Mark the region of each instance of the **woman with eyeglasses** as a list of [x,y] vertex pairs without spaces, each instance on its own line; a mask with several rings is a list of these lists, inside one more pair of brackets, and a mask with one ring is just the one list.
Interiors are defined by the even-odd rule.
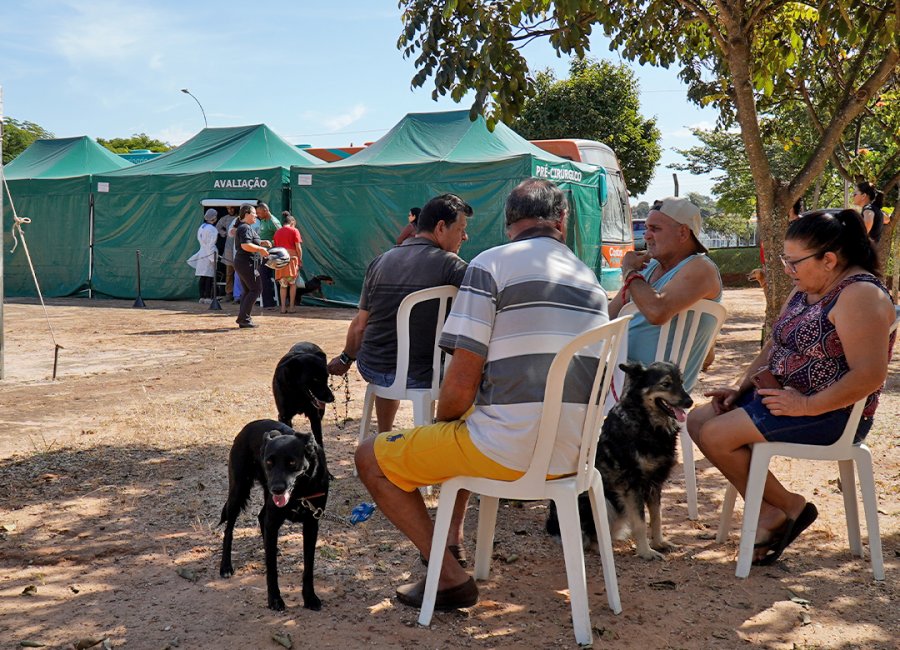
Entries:
[[870,238],[877,243],[880,239],[884,225],[883,206],[883,194],[868,182],[857,183],[857,189],[854,193],[852,199],[853,204],[860,210],[865,226]]
[[[849,208],[838,213],[812,212],[790,223],[780,259],[794,286],[765,346],[734,387],[717,389],[706,393],[713,401],[693,411],[688,418],[688,429],[694,442],[741,494],[745,494],[752,444],[759,442],[787,442],[818,445],[832,445],[841,435],[856,401],[867,398],[855,439],[862,440],[871,428],[880,393],[885,381],[895,336],[888,333],[895,318],[895,308],[880,277],[877,253],[857,212]],[[789,544],[817,518],[817,509],[800,494],[791,492],[770,474],[765,486],[758,528],[754,564],[767,565],[774,563]]]

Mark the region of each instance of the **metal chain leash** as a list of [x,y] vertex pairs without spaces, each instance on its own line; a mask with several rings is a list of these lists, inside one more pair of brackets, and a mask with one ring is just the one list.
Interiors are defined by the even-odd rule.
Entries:
[[[347,374],[341,377],[343,386],[344,398],[344,411],[343,418],[339,418],[337,398],[334,403],[333,414],[335,426],[340,430],[344,430],[349,419],[349,406],[351,399],[349,380]],[[329,377],[329,387],[333,393],[337,393],[339,389],[335,384],[335,375]]]

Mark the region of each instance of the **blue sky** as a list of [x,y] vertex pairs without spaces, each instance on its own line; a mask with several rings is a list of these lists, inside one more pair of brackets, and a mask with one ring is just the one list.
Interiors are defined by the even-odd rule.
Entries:
[[[449,98],[432,101],[430,87],[410,89],[414,66],[395,46],[402,24],[395,0],[328,0],[324,2],[277,0],[234,2],[227,0],[143,0],[4,0],[0,13],[0,85],[3,89],[4,115],[40,124],[58,137],[82,135],[108,138],[143,133],[179,145],[204,126],[197,103],[179,90],[187,87],[202,103],[211,127],[265,123],[289,141],[317,146],[344,146],[378,139],[407,113],[457,108]],[[664,154],[645,197],[650,200],[673,193],[672,171],[664,165],[682,158],[671,149],[694,145],[689,126],[712,127],[716,112],[690,104],[674,70],[634,67],[641,84],[642,114],[659,118]],[[542,43],[530,45],[525,53],[533,70],[550,67],[564,78],[569,63]],[[679,172],[681,194],[693,191],[709,193],[710,179]],[[594,40],[592,57],[620,60],[599,36]]]

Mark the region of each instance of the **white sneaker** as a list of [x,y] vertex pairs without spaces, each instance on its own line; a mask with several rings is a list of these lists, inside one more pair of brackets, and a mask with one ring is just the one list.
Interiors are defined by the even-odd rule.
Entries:
[[212,300],[208,298],[201,298],[199,301],[200,304],[211,304]]

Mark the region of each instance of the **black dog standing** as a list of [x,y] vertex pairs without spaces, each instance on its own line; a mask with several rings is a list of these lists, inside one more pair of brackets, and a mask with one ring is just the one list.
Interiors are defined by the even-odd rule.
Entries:
[[323,446],[321,421],[327,404],[334,402],[334,396],[328,385],[327,358],[319,346],[309,342],[302,342],[294,345],[278,362],[273,377],[273,393],[279,421],[291,427],[294,415],[303,414],[309,419],[313,434],[319,446]]
[[268,607],[277,611],[284,610],[285,605],[280,593],[277,570],[277,546],[279,529],[286,520],[303,524],[303,557],[302,594],[305,608],[321,610],[321,601],[315,594],[313,577],[314,561],[319,525],[327,500],[329,476],[323,449],[310,434],[296,432],[285,424],[271,420],[257,420],[246,425],[236,437],[229,455],[229,494],[219,524],[226,523],[220,572],[221,577],[228,578],[234,574],[231,557],[233,531],[237,517],[247,504],[254,482],[258,481],[263,487],[265,500],[258,517],[264,543],[268,601]]

